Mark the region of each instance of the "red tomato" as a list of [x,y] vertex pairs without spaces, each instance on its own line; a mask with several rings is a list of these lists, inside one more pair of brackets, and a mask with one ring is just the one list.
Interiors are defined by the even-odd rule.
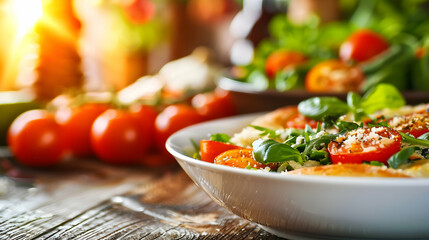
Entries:
[[165,143],[168,137],[175,132],[183,128],[203,121],[204,117],[199,114],[195,109],[187,105],[181,104],[175,104],[167,107],[162,111],[160,112],[155,121],[156,137],[156,142],[158,149],[165,153],[167,153],[165,149]]
[[317,64],[307,73],[305,81],[305,87],[307,91],[312,92],[320,93],[327,92],[338,92],[359,91],[365,79],[363,74],[359,68],[354,66],[347,65],[346,63],[336,60],[328,60]]
[[131,113],[124,110],[110,109],[103,113],[95,120],[91,129],[91,143],[96,156],[106,163],[119,164],[130,164],[137,163],[142,158],[149,148],[148,140],[143,137],[140,120],[131,114]]
[[332,163],[336,164],[339,163],[353,163],[358,164],[364,161],[378,161],[387,164],[387,160],[394,154],[400,150],[402,139],[399,133],[395,130],[385,127],[374,127],[370,128],[361,128],[351,131],[329,143],[328,148]]
[[359,62],[363,62],[368,60],[387,50],[389,48],[389,44],[386,39],[382,36],[372,31],[367,29],[363,29],[355,32],[346,39],[346,41],[341,44],[340,49],[339,55],[341,60],[345,61],[349,61],[351,60]]
[[268,77],[273,78],[277,72],[281,71],[287,68],[292,68],[297,66],[298,65],[305,63],[307,60],[306,56],[299,52],[293,51],[278,50],[270,54],[267,59],[265,65],[265,70]]
[[154,17],[156,9],[154,3],[150,0],[131,0],[129,1],[125,1],[126,5],[124,7],[125,14],[129,17],[131,21],[138,24],[142,24],[147,22],[151,20]]
[[208,140],[201,140],[200,143],[200,150],[201,160],[204,161],[208,162],[213,163],[215,158],[220,154],[228,150],[241,148],[241,147],[231,144],[216,141]]
[[8,132],[8,143],[11,150],[14,155],[21,164],[34,167],[41,167],[52,166],[60,162],[64,156],[66,150],[62,135],[61,127],[55,120],[54,116],[49,113],[45,110],[31,110],[22,114],[15,119],[11,125]]
[[390,126],[391,126],[396,130],[404,133],[408,133],[417,138],[418,137],[423,134],[429,132],[429,113],[424,112],[422,113],[416,113],[408,115],[395,117],[389,121]]
[[85,104],[74,108],[64,108],[60,109],[56,112],[55,116],[57,120],[62,126],[64,139],[66,143],[68,149],[73,156],[82,157],[87,157],[93,155],[90,140],[90,134],[92,125],[96,118],[102,113],[108,109],[108,105],[104,104],[90,103]]
[[192,99],[192,106],[196,109],[198,113],[205,117],[208,120],[225,117],[231,116],[236,114],[236,110],[231,94],[227,91],[222,90],[217,88],[214,92],[204,93],[199,94],[195,95]]
[[317,128],[318,122],[303,115],[298,113],[298,114],[290,118],[286,123],[286,127],[289,128],[301,129],[305,129],[305,126],[308,125],[312,128]]
[[146,140],[145,140],[150,147],[154,146],[153,138],[154,140],[155,138],[155,120],[158,114],[157,110],[154,106],[138,104],[139,105],[136,105],[132,106],[131,111],[135,117],[137,117],[140,123],[140,125],[142,129],[142,133]]

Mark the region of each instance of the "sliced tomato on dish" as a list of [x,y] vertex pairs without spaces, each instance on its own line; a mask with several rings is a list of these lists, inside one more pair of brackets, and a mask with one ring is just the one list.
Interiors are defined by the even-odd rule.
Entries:
[[241,147],[231,144],[210,140],[201,140],[200,143],[200,150],[201,160],[204,161],[208,162],[213,163],[216,157],[217,156],[222,153],[229,150],[236,149],[240,149]]
[[389,122],[390,126],[391,126],[398,131],[405,133],[408,133],[417,138],[425,133],[429,132],[429,113],[424,112],[422,113],[415,113],[408,115],[400,116],[392,118]]
[[215,164],[229,166],[239,168],[249,168],[247,167],[258,169],[263,169],[268,166],[256,161],[253,157],[253,149],[241,148],[239,149],[233,149],[222,153],[215,158],[214,162]]
[[307,117],[299,113],[289,119],[286,123],[286,127],[289,128],[301,129],[305,129],[305,126],[308,125],[312,128],[317,128],[318,123],[319,122],[315,120]]
[[356,66],[349,65],[345,63],[338,60],[327,60],[317,64],[312,68],[310,70],[306,76],[305,83],[305,87],[307,91],[312,92],[318,93],[331,92],[337,92],[360,91],[361,87],[365,80],[365,78],[361,70]]
[[359,164],[365,161],[378,161],[387,164],[387,160],[394,154],[400,150],[402,139],[398,131],[387,127],[372,127],[370,128],[359,128],[348,132],[344,135],[338,137],[328,145],[328,149],[332,163],[336,164],[341,163],[350,163]]
[[340,59],[344,61],[348,61],[352,60],[358,62],[363,62],[369,60],[374,57],[385,51],[389,48],[389,43],[384,37],[377,33],[367,29],[363,29],[357,31],[352,34],[341,44],[339,53]]

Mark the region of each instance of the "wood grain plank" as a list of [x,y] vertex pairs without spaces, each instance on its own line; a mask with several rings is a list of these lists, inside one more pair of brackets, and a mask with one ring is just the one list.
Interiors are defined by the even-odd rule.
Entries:
[[43,171],[35,171],[31,169],[26,173],[35,177],[25,184],[11,184],[11,189],[6,195],[0,195],[0,239],[44,239],[48,240],[59,239],[102,239],[106,240],[115,239],[252,239],[280,239],[261,229],[258,225],[238,217],[219,206],[194,184],[184,172],[177,168],[161,171],[103,165],[94,161],[67,163],[53,170]]

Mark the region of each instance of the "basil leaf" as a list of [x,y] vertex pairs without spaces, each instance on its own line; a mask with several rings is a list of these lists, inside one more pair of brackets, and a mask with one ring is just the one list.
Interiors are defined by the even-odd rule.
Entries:
[[419,138],[415,138],[404,133],[400,132],[399,132],[402,138],[402,141],[414,145],[429,147],[429,140]]
[[277,162],[283,162],[293,160],[302,164],[303,160],[300,152],[297,150],[285,144],[276,141],[271,139],[266,140],[258,139],[252,143],[253,149],[253,155],[256,161],[260,162],[264,164],[272,163]]
[[405,164],[410,162],[409,159],[409,158],[415,151],[419,149],[419,147],[413,146],[414,147],[409,147],[405,148],[391,156],[387,161],[390,167],[394,168],[395,169],[399,167],[400,165]]
[[347,95],[347,103],[350,108],[354,109],[358,109],[360,106],[362,99],[360,95],[355,92],[349,92]]
[[302,101],[298,104],[298,111],[305,116],[314,119],[318,121],[323,121],[329,119],[337,119],[341,116],[349,112],[349,106],[345,103],[336,97],[314,97],[309,99]]
[[221,133],[217,133],[219,134],[213,134],[210,136],[210,140],[226,143],[230,143],[230,141],[231,137],[229,135]]
[[346,130],[349,131],[359,128],[360,126],[359,124],[352,122],[340,121],[336,123],[336,124],[340,131]]
[[391,109],[399,108],[405,105],[405,101],[402,95],[393,85],[385,83],[381,83],[376,86],[366,93],[362,99],[361,106],[367,114],[371,114],[379,110],[386,108],[393,108]]

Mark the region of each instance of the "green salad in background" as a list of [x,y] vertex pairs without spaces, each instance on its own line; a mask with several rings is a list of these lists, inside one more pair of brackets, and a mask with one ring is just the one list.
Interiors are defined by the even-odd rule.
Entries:
[[429,44],[429,1],[417,0],[399,0],[395,1],[383,0],[374,1],[370,0],[348,1],[340,1],[344,16],[342,21],[332,22],[321,24],[317,17],[312,17],[303,24],[298,25],[293,23],[283,15],[272,17],[269,28],[271,37],[260,42],[255,50],[253,62],[245,66],[234,66],[232,70],[233,75],[236,80],[255,85],[261,90],[274,89],[281,91],[296,89],[305,89],[309,92],[343,92],[354,91],[365,92],[380,83],[390,83],[400,90],[415,90],[424,91],[429,90],[429,58],[428,54]]

